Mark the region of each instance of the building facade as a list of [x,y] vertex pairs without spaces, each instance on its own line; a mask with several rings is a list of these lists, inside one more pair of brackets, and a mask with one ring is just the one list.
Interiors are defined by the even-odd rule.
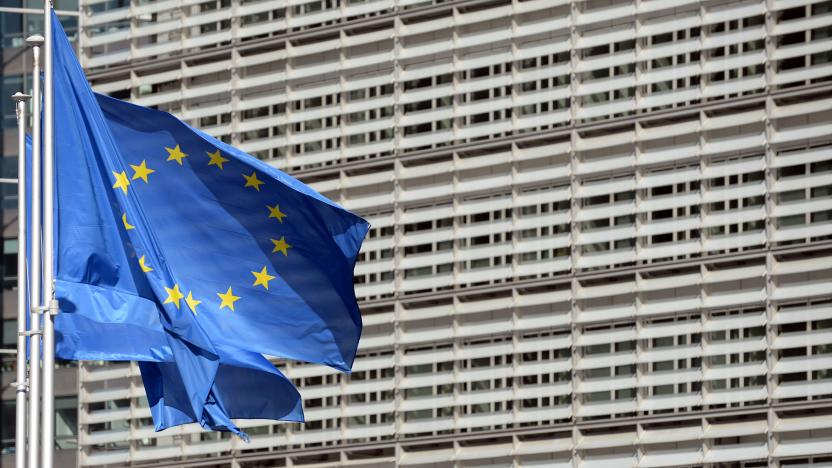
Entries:
[[832,155],[832,1],[796,0],[527,0],[244,0],[80,1],[79,57],[97,91],[171,112],[206,131],[290,173],[373,223],[354,274],[365,325],[354,373],[345,376],[320,366],[277,362],[305,397],[306,425],[245,421],[252,443],[188,426],[155,433],[136,364],[80,364],[78,462],[82,466],[224,467],[331,466],[781,467],[832,466]]

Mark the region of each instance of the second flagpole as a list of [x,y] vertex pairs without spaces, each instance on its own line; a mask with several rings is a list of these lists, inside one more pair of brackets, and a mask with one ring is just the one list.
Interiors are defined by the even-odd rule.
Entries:
[[43,274],[44,305],[47,311],[44,315],[43,340],[43,404],[42,408],[43,424],[42,452],[41,461],[44,468],[53,468],[55,415],[54,404],[54,375],[55,347],[54,322],[57,311],[57,302],[54,297],[54,276],[53,271],[54,259],[54,105],[52,3],[47,0],[44,3],[44,29],[45,35],[44,68],[43,171]]
[[28,313],[26,309],[27,301],[26,261],[27,241],[26,193],[27,188],[26,177],[26,107],[31,96],[18,92],[11,98],[15,101],[18,126],[18,245],[17,297],[18,301],[17,330],[16,380],[15,384],[16,398],[15,450],[16,468],[25,468],[26,454],[26,400],[27,396],[26,355],[26,322]]
[[35,35],[27,38],[27,44],[33,48],[33,106],[32,139],[31,186],[30,232],[29,230],[31,256],[29,273],[30,283],[30,330],[29,347],[30,351],[29,366],[29,395],[28,444],[27,456],[29,468],[39,468],[40,414],[41,339],[40,314],[38,309],[41,305],[41,211],[40,207],[41,173],[41,97],[40,54],[44,41],[43,36]]

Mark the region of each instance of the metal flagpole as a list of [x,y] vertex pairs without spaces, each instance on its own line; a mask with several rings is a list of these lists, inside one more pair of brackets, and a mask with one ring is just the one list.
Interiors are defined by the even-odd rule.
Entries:
[[44,114],[43,133],[44,137],[43,168],[43,240],[44,247],[43,262],[43,273],[44,305],[49,307],[44,317],[43,340],[43,419],[42,468],[52,468],[53,461],[55,429],[54,422],[55,417],[54,406],[54,367],[55,353],[54,320],[58,311],[57,302],[54,296],[53,261],[54,251],[54,210],[54,132],[53,46],[52,21],[52,5],[50,0],[44,0],[44,11],[45,50],[44,57]]
[[40,363],[41,345],[40,334],[41,278],[41,217],[40,200],[41,178],[41,110],[40,67],[40,51],[44,40],[42,36],[35,35],[27,38],[27,44],[31,46],[33,51],[33,109],[31,171],[31,217],[30,226],[31,252],[29,276],[30,280],[30,331],[29,392],[28,463],[29,468],[39,468],[40,412]]
[[26,458],[26,421],[27,413],[26,400],[27,394],[26,377],[26,323],[28,314],[27,304],[26,257],[27,248],[26,231],[27,224],[26,207],[26,147],[25,143],[26,125],[26,105],[31,96],[19,92],[11,97],[16,103],[18,131],[18,245],[17,298],[18,302],[17,325],[17,338],[16,381],[14,385],[16,390],[15,458],[15,468],[25,468]]

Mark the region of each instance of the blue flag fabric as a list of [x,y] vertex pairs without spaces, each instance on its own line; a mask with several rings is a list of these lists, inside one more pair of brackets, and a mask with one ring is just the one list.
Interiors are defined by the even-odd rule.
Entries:
[[56,319],[57,355],[63,359],[142,360],[140,365],[157,430],[195,420],[210,428],[239,432],[230,418],[258,418],[302,420],[299,394],[262,354],[324,364],[348,372],[354,359],[362,325],[352,286],[352,271],[368,224],[282,172],[190,127],[168,114],[93,94],[57,19],[53,14],[55,102],[56,204],[56,291],[62,312]]

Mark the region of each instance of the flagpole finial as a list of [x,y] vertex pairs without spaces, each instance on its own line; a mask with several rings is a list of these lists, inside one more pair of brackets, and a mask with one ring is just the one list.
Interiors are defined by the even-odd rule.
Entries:
[[39,47],[43,45],[45,41],[44,37],[39,34],[35,34],[28,37],[27,38],[25,42],[31,47]]
[[27,100],[31,98],[31,95],[25,94],[21,92],[17,92],[11,96],[11,99],[17,102],[27,101]]

